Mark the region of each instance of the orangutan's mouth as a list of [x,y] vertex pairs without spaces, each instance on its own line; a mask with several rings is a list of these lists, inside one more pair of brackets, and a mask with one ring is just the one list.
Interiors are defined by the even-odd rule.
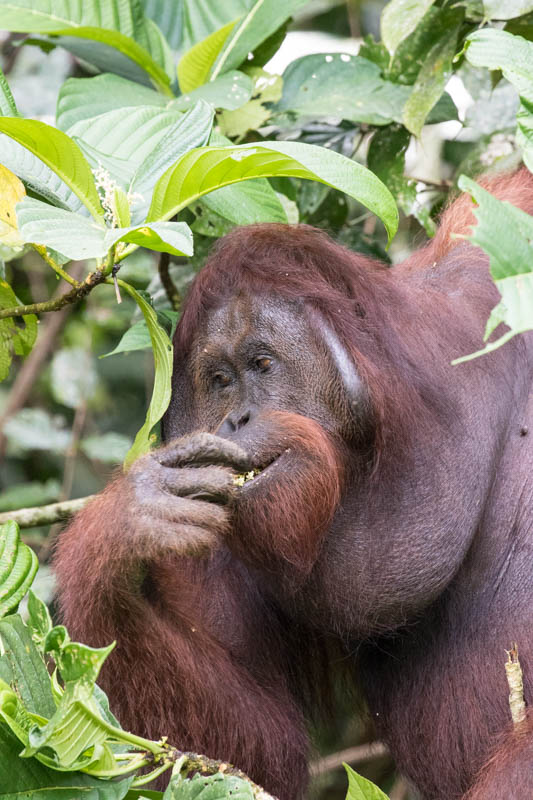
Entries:
[[262,467],[256,467],[245,473],[241,473],[234,476],[234,484],[239,487],[243,487],[253,482],[257,481],[258,477],[266,474],[276,465],[282,455],[289,451],[285,451],[279,455],[276,456]]

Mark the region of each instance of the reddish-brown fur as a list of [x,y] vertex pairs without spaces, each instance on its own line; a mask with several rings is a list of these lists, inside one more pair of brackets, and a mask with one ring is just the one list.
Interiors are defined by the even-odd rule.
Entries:
[[[327,703],[328,681],[334,671],[329,642],[352,656],[378,725],[404,770],[428,800],[458,800],[472,785],[475,775],[494,752],[467,800],[523,798],[533,794],[530,751],[525,728],[499,740],[509,726],[503,650],[517,639],[525,672],[526,700],[533,700],[531,604],[533,581],[527,570],[532,499],[529,439],[518,435],[531,413],[524,405],[532,375],[524,340],[516,340],[484,361],[453,370],[450,360],[480,347],[486,318],[499,298],[487,274],[487,257],[451,234],[466,235],[474,222],[471,199],[463,195],[444,213],[436,239],[393,270],[336,245],[324,233],[305,226],[264,225],[238,229],[220,241],[191,289],[175,339],[174,394],[164,427],[167,440],[196,429],[195,395],[200,386],[189,376],[197,340],[208,319],[233,297],[276,297],[300,304],[335,332],[366,388],[354,422],[337,379],[331,379],[327,352],[316,361],[335,410],[330,419],[316,420],[278,404],[262,410],[253,433],[263,455],[289,449],[296,459],[281,481],[238,502],[223,545],[206,561],[158,552],[156,517],[152,540],[131,537],[137,500],[128,477],[120,477],[63,532],[56,559],[61,609],[71,635],[95,646],[118,642],[101,679],[124,726],[156,738],[165,733],[174,744],[233,761],[283,800],[296,800],[305,790],[307,750],[304,715]],[[496,195],[533,212],[533,177],[525,170],[487,183]]]

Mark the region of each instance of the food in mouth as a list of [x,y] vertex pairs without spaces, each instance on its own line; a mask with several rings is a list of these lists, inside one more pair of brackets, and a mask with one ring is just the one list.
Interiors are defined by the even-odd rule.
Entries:
[[236,486],[241,487],[246,483],[254,479],[262,471],[259,469],[254,469],[245,473],[241,473],[234,476],[233,481]]

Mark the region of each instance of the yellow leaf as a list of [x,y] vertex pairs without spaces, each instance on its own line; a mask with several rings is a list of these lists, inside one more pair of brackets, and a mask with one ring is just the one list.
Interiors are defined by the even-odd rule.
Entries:
[[24,186],[17,176],[5,167],[0,164],[0,243],[11,248],[21,247],[24,244],[18,232],[15,207],[18,202],[22,200],[26,193]]

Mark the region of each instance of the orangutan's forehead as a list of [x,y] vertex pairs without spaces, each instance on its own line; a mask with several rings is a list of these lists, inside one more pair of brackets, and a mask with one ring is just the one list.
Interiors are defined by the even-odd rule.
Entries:
[[235,341],[244,337],[255,335],[256,337],[276,340],[288,330],[295,332],[305,327],[306,322],[305,311],[301,304],[271,295],[265,296],[251,296],[242,292],[214,311],[210,313],[205,330],[206,338],[210,340],[216,340]]

